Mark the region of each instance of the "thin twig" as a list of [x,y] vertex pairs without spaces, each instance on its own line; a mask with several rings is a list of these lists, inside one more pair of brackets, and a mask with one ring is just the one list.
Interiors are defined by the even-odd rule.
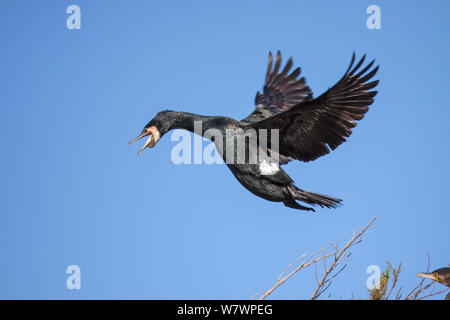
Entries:
[[[419,297],[415,300],[421,300],[437,295],[444,293],[450,290],[450,288],[446,288],[440,291],[434,292],[434,288],[433,288],[431,293],[428,294],[424,296],[420,297]],[[431,283],[434,284],[436,283]]]
[[401,267],[401,262],[400,264],[397,268],[396,270],[390,263],[386,261],[387,265],[388,263],[388,268],[392,270],[393,274],[393,282],[389,291],[387,295],[386,296],[386,300],[388,300],[390,296],[398,281],[400,271]]
[[[336,244],[330,242],[330,244],[334,250],[326,254],[325,249],[321,249],[310,255],[303,254],[292,262],[280,275],[274,285],[268,290],[263,292],[259,299],[260,300],[264,300],[276,289],[299,271],[308,267],[314,264],[316,272],[316,280],[319,284],[314,293],[312,299],[315,298],[326,290],[331,284],[331,280],[345,268],[347,264],[346,264],[335,274],[329,279],[327,279],[330,274],[334,269],[338,265],[350,256],[348,255],[344,256],[344,253],[353,246],[361,242],[361,236],[372,224],[376,219],[375,217],[370,223],[357,234],[354,232],[352,237],[350,240],[340,252],[339,247],[339,238]],[[325,274],[320,281],[317,271],[317,263],[321,261],[324,263]],[[332,256],[334,260],[331,266],[327,268],[326,260]],[[321,252],[322,256],[316,256]],[[294,268],[295,264],[298,266]],[[293,270],[289,272],[293,268]]]
[[[413,289],[406,295],[405,300],[415,300],[420,293],[429,288],[431,284],[427,285],[428,286],[423,287],[424,281],[425,283],[425,278],[422,278],[418,285]],[[427,272],[429,272],[430,268],[430,255],[428,249],[427,251]]]
[[[298,258],[287,268],[281,273],[274,286],[268,290],[263,293],[259,299],[260,300],[264,300],[268,296],[277,288],[291,277],[296,273],[301,270],[313,264],[334,254],[334,252],[329,254],[324,254],[320,257],[314,258],[318,253],[325,250],[322,249],[305,258],[306,254],[304,254],[299,258]],[[295,269],[285,276],[284,275],[290,269],[298,262],[302,259],[304,259],[304,261],[298,265]],[[310,259],[315,258],[312,260]]]
[[[345,260],[349,256],[344,256],[344,253],[355,245],[361,242],[361,237],[364,233],[373,223],[377,218],[375,217],[370,223],[357,234],[355,229],[352,237],[346,244],[342,250],[337,252],[332,263],[329,267],[325,269],[322,279],[319,281],[317,286],[310,299],[313,300],[319,297],[329,286],[334,276],[329,279],[328,278],[334,269]],[[343,270],[343,268],[337,272],[335,276]],[[329,283],[328,286],[324,287],[326,283]]]

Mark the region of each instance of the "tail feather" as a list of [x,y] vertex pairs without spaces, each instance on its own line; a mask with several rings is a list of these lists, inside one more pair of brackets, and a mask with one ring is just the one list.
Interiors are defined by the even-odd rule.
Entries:
[[295,186],[291,186],[289,190],[294,199],[313,205],[319,205],[320,207],[335,208],[341,206],[342,199],[340,199],[325,195],[306,191],[300,189]]

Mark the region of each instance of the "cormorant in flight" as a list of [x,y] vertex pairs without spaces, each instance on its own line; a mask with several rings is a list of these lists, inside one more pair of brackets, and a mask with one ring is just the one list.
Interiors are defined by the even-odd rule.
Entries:
[[[184,129],[201,135],[214,141],[217,150],[239,182],[252,193],[269,201],[282,202],[289,208],[314,211],[315,209],[301,205],[297,201],[322,207],[333,208],[339,206],[342,200],[317,193],[305,191],[295,186],[293,179],[279,166],[295,159],[306,162],[317,159],[335,149],[350,136],[357,120],[361,120],[374,100],[377,91],[370,91],[378,85],[378,80],[369,82],[378,70],[378,66],[372,68],[374,60],[364,67],[365,54],[355,66],[355,53],[353,53],[350,65],[342,78],[333,86],[317,98],[313,98],[310,88],[306,85],[304,76],[300,78],[300,67],[289,73],[293,65],[293,58],[289,59],[280,73],[281,55],[278,50],[273,66],[273,57],[270,52],[265,82],[263,88],[263,93],[257,92],[255,99],[255,111],[240,121],[224,116],[204,116],[190,113],[173,111],[161,111],[146,125],[138,137],[130,141],[130,144],[144,137],[149,136],[139,153],[148,147],[153,148],[162,136],[172,129]],[[244,136],[245,156],[236,162],[239,151],[234,141]],[[209,129],[213,129],[221,133],[223,138],[217,139],[213,136],[205,136]],[[232,136],[233,146],[227,150],[227,136]],[[196,132],[194,122],[201,123],[201,132]],[[276,136],[275,129],[278,134],[278,141],[273,142],[272,135]],[[256,148],[252,148],[252,138],[256,138]],[[267,140],[262,136],[262,132],[266,132]]]

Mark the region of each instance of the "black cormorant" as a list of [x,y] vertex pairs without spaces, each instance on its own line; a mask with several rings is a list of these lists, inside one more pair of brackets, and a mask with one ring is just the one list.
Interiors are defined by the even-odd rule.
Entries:
[[[300,205],[297,201],[322,207],[333,208],[339,206],[342,200],[332,197],[299,189],[291,178],[280,166],[294,160],[298,160],[306,162],[314,160],[334,150],[350,136],[357,120],[361,120],[374,100],[377,91],[369,91],[377,86],[378,80],[369,82],[378,70],[378,66],[372,68],[374,61],[362,68],[365,58],[365,54],[355,66],[355,53],[353,53],[350,65],[342,78],[333,86],[317,98],[313,98],[310,88],[306,85],[304,77],[299,78],[300,67],[289,73],[294,59],[289,59],[280,73],[281,55],[279,50],[273,66],[273,57],[270,52],[263,93],[257,92],[255,99],[255,111],[240,121],[224,116],[204,116],[190,113],[173,111],[161,111],[146,125],[138,137],[130,141],[130,144],[149,135],[139,154],[147,147],[153,148],[160,138],[171,129],[183,129],[199,134],[213,141],[219,153],[236,178],[243,186],[256,195],[270,201],[281,202],[286,206],[291,208],[314,211],[314,209]],[[239,155],[234,140],[243,137],[246,150],[244,158],[236,159]],[[222,134],[223,139],[218,139],[205,133],[211,128]],[[233,147],[227,150],[228,139],[232,135]],[[194,122],[201,123],[201,132],[196,132]],[[252,138],[256,138],[256,149],[251,147]],[[263,144],[262,131],[268,137]],[[274,128],[278,134],[277,142],[271,138],[276,135]]]

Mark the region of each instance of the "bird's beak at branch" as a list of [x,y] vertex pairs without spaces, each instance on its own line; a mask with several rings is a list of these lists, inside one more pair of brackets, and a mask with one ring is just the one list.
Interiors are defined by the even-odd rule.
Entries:
[[433,280],[439,282],[439,278],[433,273],[422,273],[420,272],[416,274],[416,276],[425,278]]
[[142,133],[139,136],[132,140],[128,143],[129,145],[136,141],[140,140],[141,139],[146,136],[150,135],[150,136],[146,141],[142,147],[138,152],[139,156],[143,150],[148,147],[152,148],[156,145],[160,138],[160,133],[156,126],[151,126],[151,127],[144,129]]

